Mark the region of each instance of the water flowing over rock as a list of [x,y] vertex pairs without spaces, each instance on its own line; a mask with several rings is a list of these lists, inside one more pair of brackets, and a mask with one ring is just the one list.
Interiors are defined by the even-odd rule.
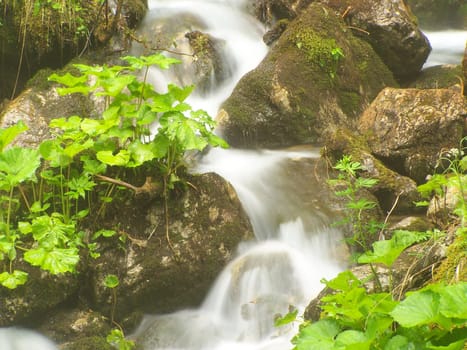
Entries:
[[230,97],[224,104],[218,118],[220,128],[229,142],[234,146],[247,147],[275,147],[323,141],[327,133],[338,125],[353,125],[358,116],[383,87],[396,85],[392,75],[367,43],[353,36],[333,11],[320,4],[313,4],[292,22],[259,66],[242,78]]
[[132,53],[136,55],[148,55],[154,53],[154,50],[162,50],[166,55],[170,55],[182,61],[181,65],[174,66],[174,73],[172,77],[172,82],[182,85],[188,85],[195,84],[198,92],[206,92],[217,86],[231,76],[231,67],[227,64],[228,60],[223,51],[224,42],[204,32],[208,28],[201,18],[191,13],[180,13],[175,15],[169,11],[162,11],[146,18],[141,29],[137,32],[140,42],[133,45]]
[[425,177],[433,172],[441,151],[446,151],[452,148],[458,148],[464,131],[464,121],[467,113],[465,99],[458,91],[447,89],[429,89],[425,90],[413,89],[401,89],[385,88],[362,115],[359,124],[359,130],[367,136],[368,143],[372,153],[385,161],[388,166],[420,182],[424,181]]
[[427,38],[419,29],[415,18],[403,0],[319,0],[334,9],[342,16],[354,34],[369,42],[398,80],[405,80],[415,75],[420,71],[430,52],[431,48]]

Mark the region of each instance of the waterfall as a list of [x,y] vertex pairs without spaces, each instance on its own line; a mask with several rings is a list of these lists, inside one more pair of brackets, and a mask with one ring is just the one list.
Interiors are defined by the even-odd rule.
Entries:
[[448,64],[459,64],[461,63],[467,39],[467,30],[452,30],[434,31],[424,31],[424,33],[427,37],[432,47],[432,51],[424,66],[426,68],[437,65]]
[[[320,210],[313,191],[312,174],[291,179],[288,169],[289,162],[316,161],[319,157],[318,150],[310,148],[290,150],[230,150],[213,149],[198,162],[192,171],[200,173],[213,171],[221,175],[233,185],[252,224],[256,238],[255,242],[244,242],[239,246],[236,256],[224,269],[212,287],[204,302],[198,309],[181,311],[166,315],[147,315],[132,337],[146,350],[159,349],[220,350],[275,349],[282,350],[291,348],[290,339],[297,330],[298,322],[278,328],[274,326],[274,319],[279,315],[284,315],[296,307],[301,315],[307,304],[322,288],[321,279],[334,277],[344,266],[339,260],[336,248],[341,240],[340,232],[331,227],[331,219]],[[150,1],[148,21],[169,16],[180,16],[188,12],[203,26],[202,31],[225,42],[223,48],[231,76],[229,80],[206,94],[197,93],[188,100],[196,108],[202,108],[215,115],[220,105],[229,95],[240,78],[258,65],[268,51],[261,38],[266,29],[246,13],[243,2],[222,0],[187,1],[183,0]],[[174,75],[164,75],[154,70],[152,77],[154,84],[180,78]],[[310,191],[302,191],[310,186]]]

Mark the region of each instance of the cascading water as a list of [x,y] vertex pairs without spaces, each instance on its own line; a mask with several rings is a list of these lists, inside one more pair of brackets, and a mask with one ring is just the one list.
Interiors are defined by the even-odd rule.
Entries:
[[425,68],[437,65],[448,64],[460,64],[467,40],[467,31],[463,30],[446,30],[442,31],[424,31],[424,33],[427,37],[432,47],[432,51],[423,68]]
[[[312,186],[308,183],[300,185],[287,174],[287,163],[299,159],[316,159],[320,156],[316,150],[261,151],[220,150],[214,149],[201,159],[193,171],[200,172],[215,171],[232,183],[252,223],[257,241],[241,243],[236,257],[221,273],[201,307],[195,310],[186,310],[167,315],[146,316],[139,328],[133,336],[144,349],[175,349],[206,350],[289,349],[294,326],[274,328],[274,319],[279,314],[285,315],[293,306],[302,312],[309,301],[322,287],[319,279],[334,277],[342,268],[333,249],[341,238],[338,231],[330,228],[330,219],[314,205],[303,205],[308,200],[300,197],[301,186]],[[241,1],[195,1],[159,0],[150,2],[148,21],[169,16],[179,16],[188,12],[204,26],[203,31],[225,42],[224,49],[231,76],[228,82],[216,87],[207,94],[196,94],[188,101],[196,108],[206,109],[212,116],[216,114],[219,106],[228,96],[239,79],[258,64],[268,51],[261,39],[265,29],[245,12]],[[154,71],[153,81],[165,83],[173,80],[183,83],[178,76],[164,76]],[[315,203],[309,197],[308,203]]]

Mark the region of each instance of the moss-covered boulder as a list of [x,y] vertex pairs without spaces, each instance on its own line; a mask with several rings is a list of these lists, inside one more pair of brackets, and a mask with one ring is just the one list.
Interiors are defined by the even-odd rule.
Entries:
[[365,169],[360,176],[373,178],[378,180],[377,184],[369,190],[376,196],[380,205],[384,212],[388,212],[392,210],[393,214],[398,214],[413,213],[415,206],[413,203],[421,199],[415,181],[405,176],[403,176],[389,168],[373,155],[364,137],[357,135],[349,130],[345,129],[338,129],[329,137],[323,149],[324,154],[333,164],[344,155],[350,155],[354,161],[360,162]]
[[439,66],[434,66],[423,69],[413,82],[412,81],[409,85],[410,88],[424,89],[432,89],[449,88],[457,85],[461,86],[462,67],[459,65],[437,65]]
[[263,23],[270,25],[279,20],[284,19],[293,19],[310,4],[313,0],[259,0],[261,1],[249,0],[248,5],[251,9],[251,11],[255,16],[258,19]]
[[401,173],[410,177],[420,183],[424,181],[426,176],[433,173],[441,152],[453,148],[457,148],[464,133],[464,120],[467,113],[467,106],[464,98],[458,91],[450,89],[403,89],[385,88],[364,112],[359,122],[359,129],[366,137],[372,153],[384,161],[390,168],[395,169]]
[[404,81],[417,74],[421,69],[431,50],[428,40],[418,27],[415,16],[411,13],[404,0],[319,0],[329,5],[338,13],[343,16],[351,31],[356,35],[370,43],[374,49],[399,81]]
[[326,139],[328,133],[338,125],[352,126],[359,115],[383,87],[396,85],[391,73],[374,52],[369,44],[353,36],[344,23],[331,9],[319,4],[314,4],[288,25],[286,30],[260,65],[241,79],[229,99],[226,100],[218,117],[219,125],[228,141],[234,146],[245,147],[276,147],[306,143],[320,142]]
[[104,286],[104,279],[109,273],[119,276],[120,284],[116,290],[116,318],[120,319],[135,311],[159,313],[172,311],[184,307],[196,306],[201,302],[215,278],[231,257],[237,246],[241,241],[253,238],[252,228],[231,185],[216,174],[211,173],[188,178],[190,185],[184,193],[168,201],[166,211],[163,199],[150,203],[136,199],[120,205],[101,222],[107,227],[115,229],[127,239],[125,244],[119,244],[117,238],[115,242],[102,242],[101,257],[89,265],[88,284],[82,292],[96,310],[100,310],[106,315],[110,315],[114,298],[112,291]]

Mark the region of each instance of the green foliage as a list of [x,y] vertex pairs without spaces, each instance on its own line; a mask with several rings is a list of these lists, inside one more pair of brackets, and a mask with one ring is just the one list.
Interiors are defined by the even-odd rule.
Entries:
[[[7,147],[19,134],[28,129],[22,122],[0,131],[0,261],[8,261],[8,270],[0,273],[0,284],[12,290],[27,281],[26,272],[12,269],[19,250],[26,262],[54,274],[75,273],[82,248],[87,248],[91,257],[96,258],[100,256],[97,240],[101,237],[113,237],[117,232],[107,229],[100,229],[89,237],[79,229],[82,222],[97,205],[105,206],[115,195],[115,188],[124,182],[104,175],[123,175],[130,173],[138,178],[160,176],[164,185],[162,195],[166,198],[175,185],[184,183],[184,156],[187,151],[202,150],[209,145],[227,147],[225,142],[213,133],[214,122],[204,111],[192,109],[185,101],[192,91],[194,86],[181,88],[170,84],[166,93],[158,93],[145,79],[151,64],[166,69],[178,61],[158,54],[148,57],[124,57],[125,66],[99,66],[75,65],[81,73],[75,77],[68,73],[62,76],[54,74],[49,79],[66,86],[58,89],[60,94],[80,93],[102,99],[105,107],[100,119],[77,116],[53,119],[50,124],[53,139],[43,141],[37,149],[17,147]],[[115,288],[119,282],[109,275],[105,287]],[[103,179],[110,183],[106,189],[98,181]],[[138,79],[137,73],[143,69],[143,80]],[[96,203],[96,194],[100,194],[101,203]],[[135,186],[126,183],[128,188],[135,190]],[[155,126],[155,133],[151,130]]]
[[329,183],[338,189],[334,192],[337,196],[342,197],[346,200],[346,217],[337,224],[350,224],[353,235],[348,241],[351,245],[359,247],[365,251],[369,248],[368,243],[377,230],[382,227],[372,222],[366,222],[363,215],[365,212],[375,208],[378,203],[360,197],[361,190],[370,188],[377,184],[377,179],[366,178],[359,176],[359,172],[364,170],[363,166],[358,162],[352,160],[351,156],[346,155],[338,161],[334,167],[339,173],[336,179],[329,180]]
[[345,57],[343,50],[339,47],[334,38],[324,38],[314,31],[309,29],[306,29],[299,32],[296,36],[294,42],[298,49],[304,50],[310,63],[316,63],[324,72],[328,74],[331,80],[335,79],[337,72],[340,60]]
[[321,299],[323,312],[319,321],[302,325],[298,334],[293,338],[292,342],[297,350],[320,349],[420,349],[462,349],[467,337],[464,331],[467,324],[466,300],[467,296],[467,283],[463,282],[455,285],[434,284],[420,290],[406,294],[407,298],[400,302],[394,301],[390,293],[368,293],[358,279],[349,271],[345,271],[332,280],[325,284],[335,292]]
[[125,339],[123,332],[119,329],[112,329],[110,333],[108,334],[106,338],[107,342],[115,348],[119,350],[130,350],[134,349],[135,345],[133,341]]
[[[395,300],[391,291],[387,292],[369,293],[363,283],[350,270],[341,273],[335,278],[329,281],[323,281],[332,292],[321,299],[322,312],[318,321],[311,323],[306,322],[301,325],[299,332],[292,340],[296,350],[315,349],[381,349],[385,350],[416,349],[438,349],[463,350],[467,341],[467,282],[461,281],[453,284],[439,283],[428,283],[424,288],[407,293],[403,301]],[[464,173],[467,169],[467,161],[462,152],[450,151],[450,157],[441,159],[448,165],[446,173],[433,176],[428,182],[418,187],[424,197],[437,196],[444,196],[449,186],[456,186],[460,193],[455,213],[460,219],[460,226],[457,232],[458,239],[465,240],[465,200],[463,196],[463,190],[465,182]],[[364,264],[382,264],[389,268],[390,273],[395,261],[405,249],[413,244],[433,237],[436,232],[424,232],[394,231],[390,240],[384,240],[373,243],[373,250],[365,252],[358,258],[358,262]],[[341,194],[352,201],[355,197],[353,195],[358,186],[353,187],[349,179],[355,180],[361,164],[351,161],[350,157],[345,157],[335,167],[346,175],[341,178],[347,185]],[[354,211],[352,215],[358,215],[359,211]],[[374,275],[378,278],[376,271],[372,268]],[[458,268],[462,269],[459,263]]]

